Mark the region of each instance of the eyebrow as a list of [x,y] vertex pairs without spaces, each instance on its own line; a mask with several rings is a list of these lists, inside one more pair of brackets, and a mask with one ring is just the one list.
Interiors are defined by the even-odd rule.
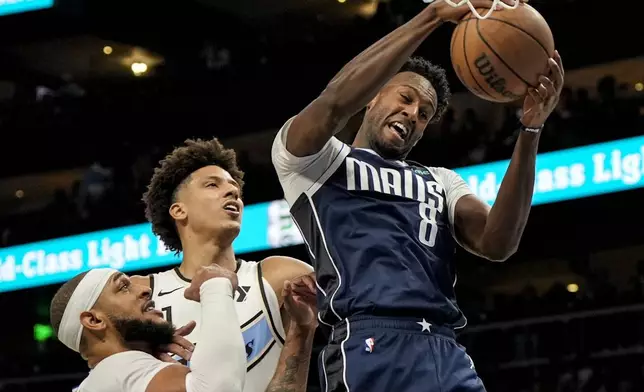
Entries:
[[114,274],[111,280],[113,283],[117,281],[119,279],[125,275],[123,272],[118,272]]
[[[206,177],[206,179],[222,181],[224,180],[222,177],[214,175],[210,175]],[[228,180],[226,181],[238,188],[240,188],[239,184],[233,179],[232,178]]]

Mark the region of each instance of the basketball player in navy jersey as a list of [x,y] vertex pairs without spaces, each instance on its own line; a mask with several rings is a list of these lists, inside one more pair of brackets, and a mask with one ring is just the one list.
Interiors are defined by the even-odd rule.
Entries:
[[[452,7],[441,0],[435,1],[408,22],[358,55],[333,78],[322,93],[296,116],[288,120],[276,136],[271,156],[292,214],[312,254],[318,285],[319,321],[334,328],[319,361],[323,391],[480,392],[485,389],[463,347],[456,343],[454,331],[467,323],[456,303],[453,286],[456,279],[452,260],[457,242],[474,254],[493,261],[504,261],[516,251],[529,215],[535,172],[535,161],[541,128],[555,106],[563,84],[563,68],[558,53],[549,62],[549,71],[524,100],[521,127],[512,158],[492,209],[479,200],[455,172],[405,161],[406,156],[423,135],[428,124],[438,120],[448,105],[449,90],[444,71],[420,58],[409,58],[424,39],[442,23],[459,21],[469,10],[468,6]],[[366,107],[366,115],[351,147],[334,137],[354,114]],[[470,0],[475,7],[492,7],[492,1]]]
[[[157,309],[163,311],[166,320],[181,328],[176,341],[168,350],[186,360],[190,359],[192,348],[208,335],[217,332],[200,329],[201,309],[194,301],[185,300],[184,293],[195,273],[204,266],[215,264],[237,273],[238,284],[235,296],[235,306],[244,340],[247,357],[247,373],[244,386],[244,392],[256,392],[288,390],[305,391],[313,338],[317,322],[307,300],[315,297],[315,283],[311,275],[312,267],[304,262],[287,257],[273,256],[258,262],[249,262],[236,258],[233,248],[233,242],[241,231],[243,173],[237,165],[235,150],[225,148],[217,139],[207,140],[190,140],[167,155],[156,169],[143,199],[146,206],[146,216],[152,225],[152,229],[170,251],[182,252],[182,263],[170,270],[144,277],[132,277],[133,282],[151,287],[151,295]],[[287,301],[292,295],[298,301]]]

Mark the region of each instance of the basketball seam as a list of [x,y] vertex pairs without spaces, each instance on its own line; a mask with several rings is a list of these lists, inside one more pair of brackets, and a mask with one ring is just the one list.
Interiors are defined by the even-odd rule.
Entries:
[[466,40],[467,36],[467,31],[469,20],[465,24],[463,35],[463,49],[465,64],[470,74],[472,79],[484,94],[495,101],[497,99],[489,93],[479,82],[474,74],[472,70],[468,59],[467,50]]
[[528,86],[534,87],[531,83],[526,80],[513,69],[495,50],[488,42],[481,33],[480,28],[480,23],[479,25],[480,20],[477,19],[476,26],[477,33],[480,39],[498,59],[502,62],[505,67],[524,83]]
[[[547,56],[550,57],[551,55],[542,43],[530,33],[521,27],[504,20],[495,18],[494,17],[490,17],[485,20],[491,20],[495,21],[511,26],[520,31],[535,41],[542,49]],[[475,19],[479,20],[479,19],[475,17],[471,17],[473,18],[464,19],[464,21],[467,21]]]

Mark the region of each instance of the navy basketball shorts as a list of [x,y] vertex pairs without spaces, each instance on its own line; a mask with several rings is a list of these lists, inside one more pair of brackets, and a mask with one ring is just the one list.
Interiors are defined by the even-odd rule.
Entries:
[[476,373],[472,360],[466,353],[464,348],[455,341],[453,330],[446,328],[436,327],[420,319],[395,319],[359,316],[344,321],[335,327],[328,344],[320,354],[318,362],[322,391],[329,392],[477,392],[486,392],[483,383]]

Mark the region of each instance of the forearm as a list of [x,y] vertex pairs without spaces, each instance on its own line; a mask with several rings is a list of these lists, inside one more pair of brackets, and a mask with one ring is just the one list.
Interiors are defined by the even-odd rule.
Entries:
[[200,294],[201,298],[202,318],[200,328],[205,331],[213,331],[213,333],[204,334],[195,348],[190,364],[191,372],[187,375],[186,382],[187,392],[208,392],[212,391],[225,392],[242,392],[246,371],[246,360],[243,339],[239,328],[239,324],[232,296],[232,286],[229,281],[222,278],[215,278],[204,283],[201,287]]
[[481,239],[480,248],[482,254],[494,260],[505,260],[517,250],[525,227],[527,222],[531,206],[535,179],[535,166],[540,134],[534,134],[526,132],[520,132],[509,166],[504,177],[494,204],[489,213]]
[[398,72],[403,65],[430,33],[441,24],[434,7],[428,5],[415,17],[366,49],[347,64],[343,68],[330,82],[322,95],[327,94],[331,96],[333,106],[344,116],[351,116],[363,109],[389,79]]
[[301,327],[293,323],[291,323],[276,371],[266,391],[269,392],[302,392],[306,391],[310,360],[312,353],[312,347],[315,330],[311,328]]

